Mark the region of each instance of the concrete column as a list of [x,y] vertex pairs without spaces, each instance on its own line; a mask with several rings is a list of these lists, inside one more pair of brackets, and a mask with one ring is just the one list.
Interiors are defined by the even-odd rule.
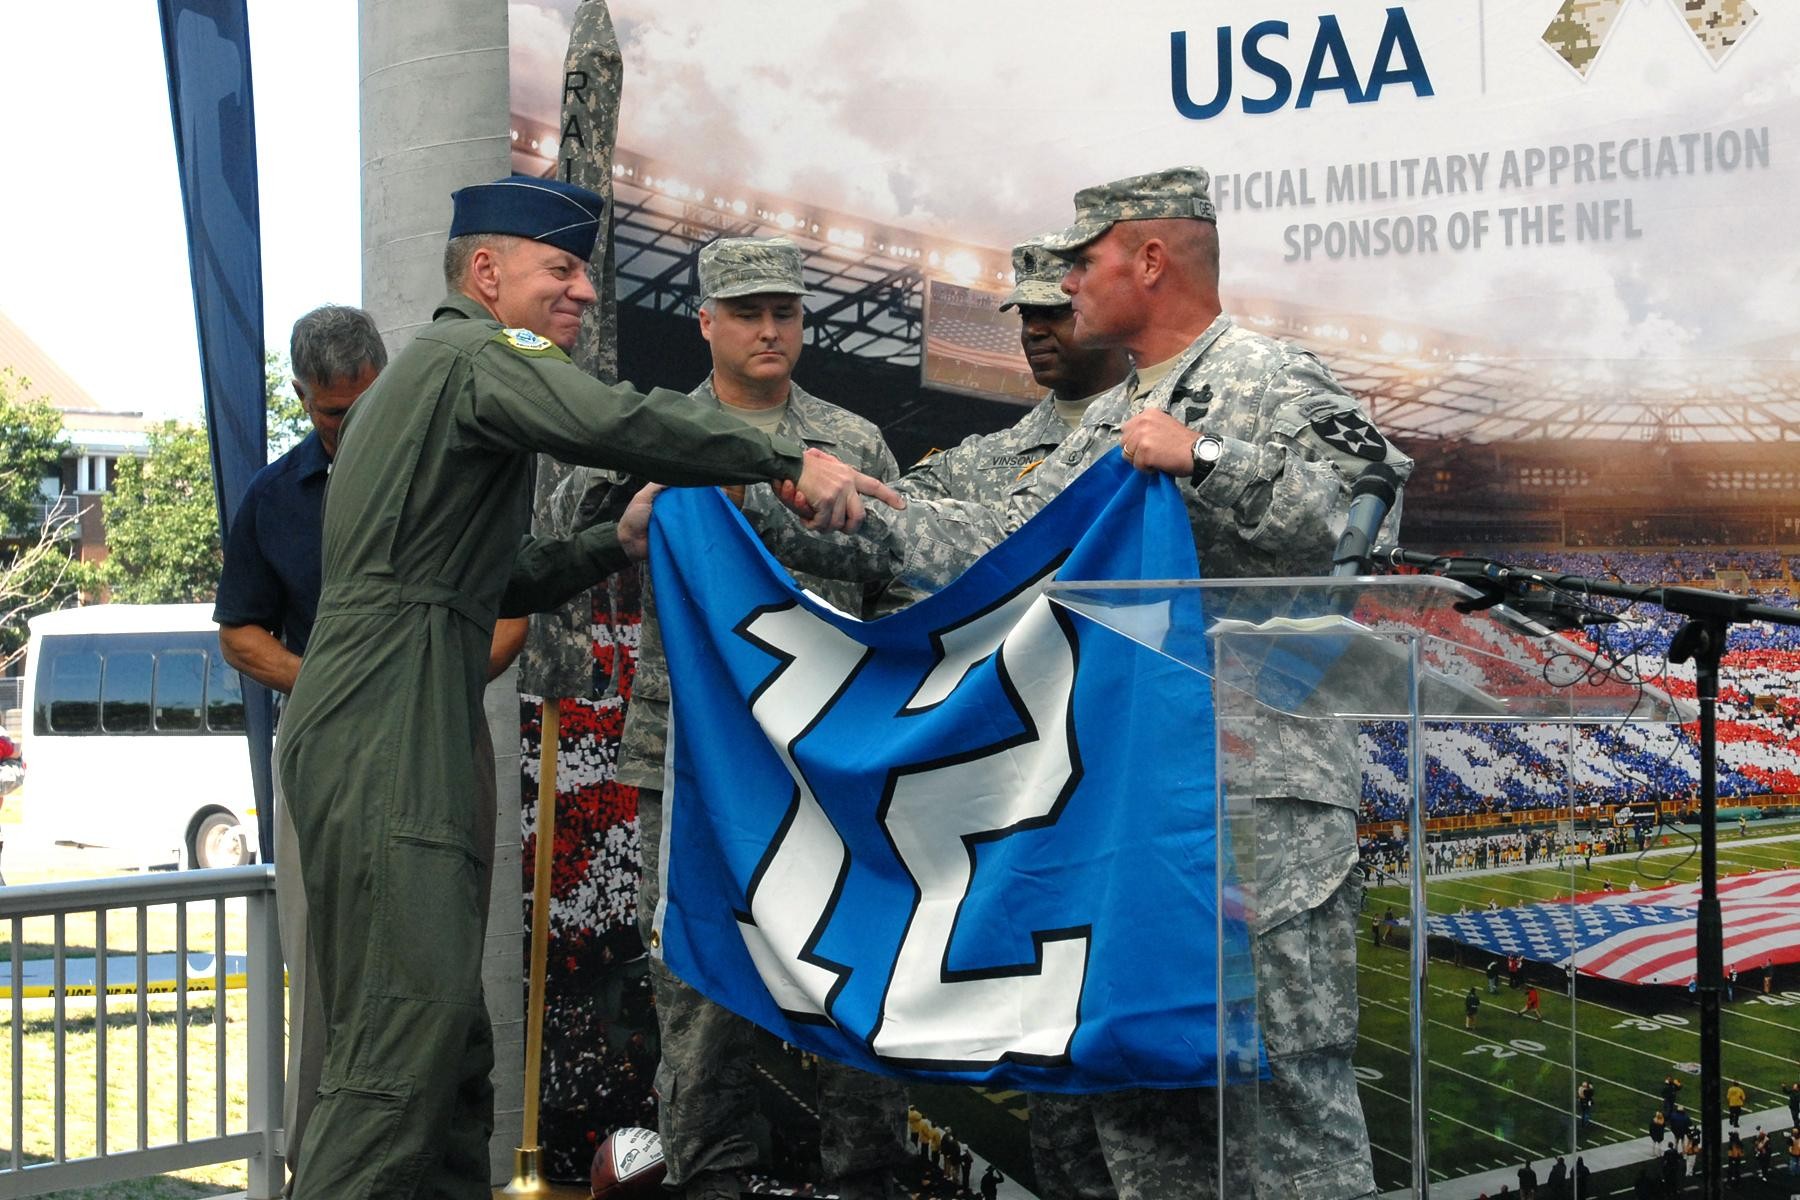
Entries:
[[360,0],[363,301],[394,350],[430,320],[434,303],[444,295],[441,260],[451,212],[450,194],[459,187],[498,178],[510,170],[507,6],[494,0]]
[[[444,290],[442,258],[451,212],[450,193],[463,186],[499,178],[510,170],[510,109],[507,8],[497,0],[360,0],[363,306],[372,314],[392,354],[427,323]],[[482,977],[496,1038],[496,1126],[491,1148],[492,1179],[497,1185],[511,1179],[513,1152],[523,1131],[523,936],[520,859],[519,718],[516,671],[510,671],[488,687],[486,706],[497,769],[499,806],[492,895]]]

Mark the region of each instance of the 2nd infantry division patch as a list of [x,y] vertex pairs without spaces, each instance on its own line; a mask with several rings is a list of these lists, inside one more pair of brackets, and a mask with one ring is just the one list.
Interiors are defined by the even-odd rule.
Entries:
[[1389,447],[1382,434],[1361,414],[1353,410],[1340,409],[1320,414],[1310,420],[1311,427],[1328,445],[1350,455],[1372,462],[1385,461]]

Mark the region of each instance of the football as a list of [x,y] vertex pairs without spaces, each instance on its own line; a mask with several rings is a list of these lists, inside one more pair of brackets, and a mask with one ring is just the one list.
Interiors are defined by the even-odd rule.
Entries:
[[666,1171],[659,1134],[655,1131],[641,1128],[623,1128],[610,1133],[597,1149],[591,1168],[591,1193],[595,1200],[632,1200],[659,1196]]

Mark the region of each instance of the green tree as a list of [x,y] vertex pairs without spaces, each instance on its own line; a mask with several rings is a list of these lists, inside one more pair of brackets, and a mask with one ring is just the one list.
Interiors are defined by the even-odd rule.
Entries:
[[30,394],[30,384],[8,370],[0,370],[0,485],[0,670],[10,665],[25,650],[28,618],[72,602],[86,577],[80,565],[71,559],[72,537],[78,518],[72,511],[45,510],[41,482],[55,475],[68,444],[61,431],[61,416],[46,399]]
[[146,456],[121,458],[117,465],[113,492],[106,498],[105,511],[109,556],[99,573],[114,602],[143,603],[176,603],[212,600],[223,560],[212,488],[207,434],[204,426],[183,426],[171,421],[150,430]]
[[69,445],[61,433],[61,416],[46,399],[31,395],[29,381],[22,380],[8,368],[0,371],[0,461],[6,465],[0,472],[0,536],[15,537],[24,534],[38,523],[40,506],[44,498],[40,486],[43,478],[54,474]]
[[268,460],[272,461],[295,445],[311,431],[311,422],[293,387],[291,366],[285,352],[269,352],[265,358],[265,394],[267,418]]

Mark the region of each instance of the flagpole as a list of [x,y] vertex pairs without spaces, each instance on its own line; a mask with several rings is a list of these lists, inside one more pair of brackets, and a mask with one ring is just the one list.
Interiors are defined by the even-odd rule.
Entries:
[[543,701],[540,744],[540,765],[535,822],[536,835],[526,1023],[523,1128],[520,1144],[516,1149],[513,1181],[493,1194],[497,1197],[575,1197],[588,1195],[585,1190],[555,1187],[544,1179],[541,1168],[541,1152],[538,1142],[550,892],[556,808],[556,765],[560,736],[560,701],[551,696]]

